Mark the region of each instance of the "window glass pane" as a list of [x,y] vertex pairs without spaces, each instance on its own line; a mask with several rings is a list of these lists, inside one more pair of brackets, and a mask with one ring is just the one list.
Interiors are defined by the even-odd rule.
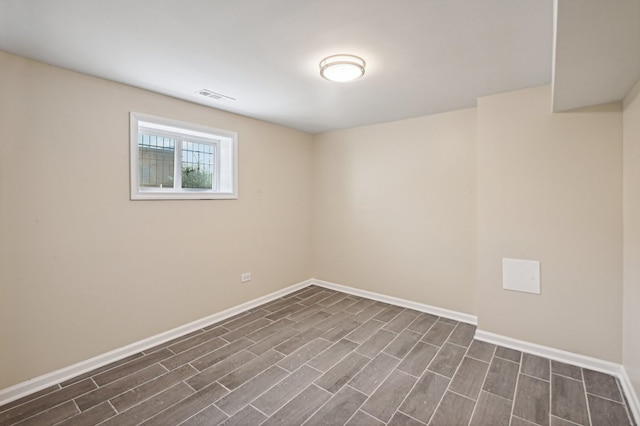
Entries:
[[205,189],[210,190],[214,188],[214,157],[215,147],[211,144],[192,142],[182,142],[182,188],[195,189]]
[[131,170],[131,200],[190,199],[237,199],[237,134],[233,132],[132,112],[131,117],[130,162]]
[[139,186],[144,187],[173,188],[174,184],[174,157],[176,140],[171,138],[139,133],[138,138],[139,168]]

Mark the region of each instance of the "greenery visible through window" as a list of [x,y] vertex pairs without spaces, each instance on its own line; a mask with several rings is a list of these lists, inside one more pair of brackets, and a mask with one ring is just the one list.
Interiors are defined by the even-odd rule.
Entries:
[[237,198],[236,183],[237,145],[235,133],[133,113],[131,113],[131,155],[132,199],[180,199],[185,198],[194,199]]
[[182,152],[182,168],[181,172],[182,178],[182,188],[191,188],[208,189],[213,187],[213,176],[214,164],[215,146],[208,144],[200,144],[192,142],[184,142]]

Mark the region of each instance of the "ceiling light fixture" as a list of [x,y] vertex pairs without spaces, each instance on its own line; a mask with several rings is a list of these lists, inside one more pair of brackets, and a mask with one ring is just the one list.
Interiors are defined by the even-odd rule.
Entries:
[[362,77],[365,72],[365,61],[361,58],[353,55],[345,54],[341,54],[337,55],[333,55],[325,58],[320,62],[320,75],[325,79],[336,82],[348,82]]

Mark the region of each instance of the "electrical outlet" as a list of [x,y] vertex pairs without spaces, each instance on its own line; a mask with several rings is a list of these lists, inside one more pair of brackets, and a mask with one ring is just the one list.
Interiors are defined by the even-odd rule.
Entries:
[[243,283],[247,282],[251,280],[251,273],[249,272],[250,273],[245,273],[241,274],[241,283]]

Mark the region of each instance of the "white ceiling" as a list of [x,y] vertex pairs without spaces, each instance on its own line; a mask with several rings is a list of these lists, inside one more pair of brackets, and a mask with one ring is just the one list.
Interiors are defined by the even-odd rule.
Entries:
[[[572,46],[590,46],[579,36],[586,25],[567,25],[567,32],[556,32],[564,44],[553,53],[554,0],[131,0],[0,0],[0,49],[29,58],[312,133],[321,132],[454,110],[474,106],[479,96],[550,83],[553,72],[558,80],[553,91],[564,96],[561,105],[570,105],[583,88],[562,89],[572,81]],[[323,57],[338,53],[354,53],[368,61],[365,78],[345,85],[320,78],[318,64]],[[628,77],[616,87],[598,87],[609,97],[620,99],[639,74],[640,64],[624,64]],[[598,28],[615,34],[602,45],[624,39],[634,31],[615,31],[620,13],[629,13],[623,6]],[[202,87],[236,99],[228,104],[193,94]],[[558,0],[562,5],[590,2],[639,4],[640,0]],[[639,38],[618,50],[625,51],[640,46]],[[626,19],[626,27],[637,27],[634,20]],[[601,20],[592,10],[586,18]],[[559,14],[559,29],[566,14]],[[615,72],[620,73],[619,66],[612,63]],[[590,62],[588,53],[582,63]]]

